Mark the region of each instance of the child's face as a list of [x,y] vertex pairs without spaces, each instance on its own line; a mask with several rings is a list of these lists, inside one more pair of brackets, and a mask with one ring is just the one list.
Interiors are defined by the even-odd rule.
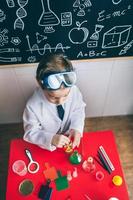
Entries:
[[56,104],[63,104],[67,98],[69,94],[70,90],[70,88],[61,87],[60,89],[54,91],[44,90],[44,93],[49,102]]

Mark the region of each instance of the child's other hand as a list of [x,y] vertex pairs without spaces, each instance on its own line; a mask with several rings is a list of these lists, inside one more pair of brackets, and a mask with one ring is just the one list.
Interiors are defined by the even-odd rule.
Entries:
[[81,133],[78,131],[74,129],[71,129],[69,132],[69,139],[73,141],[73,148],[78,147],[79,147],[81,138]]
[[53,145],[57,147],[61,148],[65,145],[69,144],[70,142],[70,141],[69,137],[68,137],[64,135],[61,135],[57,134],[53,136],[52,141],[52,145]]

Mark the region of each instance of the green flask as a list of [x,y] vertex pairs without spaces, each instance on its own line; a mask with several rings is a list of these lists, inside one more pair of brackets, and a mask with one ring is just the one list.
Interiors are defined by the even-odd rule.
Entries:
[[75,151],[70,155],[69,159],[72,164],[77,164],[81,163],[82,159],[81,155],[77,152],[79,151]]

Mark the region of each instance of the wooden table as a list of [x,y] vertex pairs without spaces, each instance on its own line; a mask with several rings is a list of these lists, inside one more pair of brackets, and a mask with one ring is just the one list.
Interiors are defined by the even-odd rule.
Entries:
[[[110,174],[96,162],[96,171],[92,173],[83,172],[85,171],[82,168],[82,162],[78,165],[72,165],[69,161],[69,157],[62,149],[58,149],[52,152],[42,149],[35,145],[26,142],[20,139],[12,140],[10,147],[10,153],[8,174],[7,189],[6,196],[6,200],[39,200],[38,196],[37,198],[38,189],[42,183],[43,185],[46,181],[45,177],[43,173],[45,169],[44,163],[47,162],[52,166],[54,166],[57,170],[61,170],[62,175],[66,175],[68,170],[74,171],[74,167],[77,167],[78,173],[78,177],[73,179],[69,182],[69,186],[66,190],[56,191],[56,186],[54,180],[50,185],[53,189],[51,200],[66,200],[69,195],[72,200],[84,200],[86,199],[84,195],[87,194],[91,200],[107,200],[111,197],[116,197],[120,200],[129,200],[127,189],[125,181],[116,146],[114,136],[112,131],[101,131],[97,132],[85,133],[78,151],[83,154],[83,160],[87,159],[88,156],[97,156],[97,151],[99,146],[102,145],[106,151],[115,167],[115,171]],[[28,166],[29,161],[24,151],[25,149],[29,149],[32,154],[33,158],[39,163],[40,167],[39,171],[35,174],[30,174],[29,172],[24,176],[20,176],[16,174],[12,171],[12,166],[15,161],[20,159],[24,161]],[[28,179],[32,181],[34,185],[34,191],[29,195],[24,197],[20,194],[18,189],[20,184],[24,179]],[[112,183],[112,179],[114,175],[119,175],[123,178],[123,182],[121,186],[116,186]],[[101,181],[96,181],[95,175],[98,170],[102,171],[104,174],[104,179]]]

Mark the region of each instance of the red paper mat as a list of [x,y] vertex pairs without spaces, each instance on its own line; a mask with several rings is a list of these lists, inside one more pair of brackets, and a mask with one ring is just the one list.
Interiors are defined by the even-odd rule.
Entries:
[[[91,200],[107,200],[111,197],[116,197],[120,200],[129,200],[127,189],[122,170],[114,138],[112,131],[99,131],[101,132],[85,133],[82,141],[82,145],[80,145],[79,152],[81,152],[81,148],[82,146],[82,151],[85,160],[89,156],[96,156],[98,148],[101,144],[103,146],[115,167],[115,171],[110,174],[105,170],[96,162],[96,172],[90,173],[84,172],[82,168],[82,164],[77,165],[73,165],[69,162],[67,154],[62,149],[58,149],[53,152],[50,152],[46,150],[42,149],[35,145],[26,142],[20,139],[13,140],[11,141],[10,152],[9,164],[8,175],[7,187],[6,200],[40,200],[37,196],[38,189],[40,185],[46,182],[43,172],[45,168],[44,162],[48,162],[52,168],[53,165],[57,170],[61,170],[62,175],[66,175],[68,170],[74,171],[74,167],[77,167],[78,173],[78,177],[72,179],[69,183],[69,188],[61,191],[56,190],[55,182],[52,182],[50,185],[53,189],[51,200],[66,200],[69,195],[72,200],[84,200],[86,199],[84,195],[85,193],[89,196]],[[20,159],[24,161],[28,166],[29,161],[24,151],[25,149],[29,149],[32,154],[33,159],[39,163],[40,167],[39,171],[35,174],[28,173],[24,176],[20,176],[16,174],[12,171],[12,166],[15,161]],[[34,189],[31,195],[26,196],[22,196],[18,191],[19,185],[24,179],[28,179],[32,181],[34,185]],[[112,182],[113,175],[120,175],[123,179],[123,184],[120,186],[114,186]],[[104,179],[100,182],[96,180],[95,175],[97,170],[101,170],[104,174]]]

